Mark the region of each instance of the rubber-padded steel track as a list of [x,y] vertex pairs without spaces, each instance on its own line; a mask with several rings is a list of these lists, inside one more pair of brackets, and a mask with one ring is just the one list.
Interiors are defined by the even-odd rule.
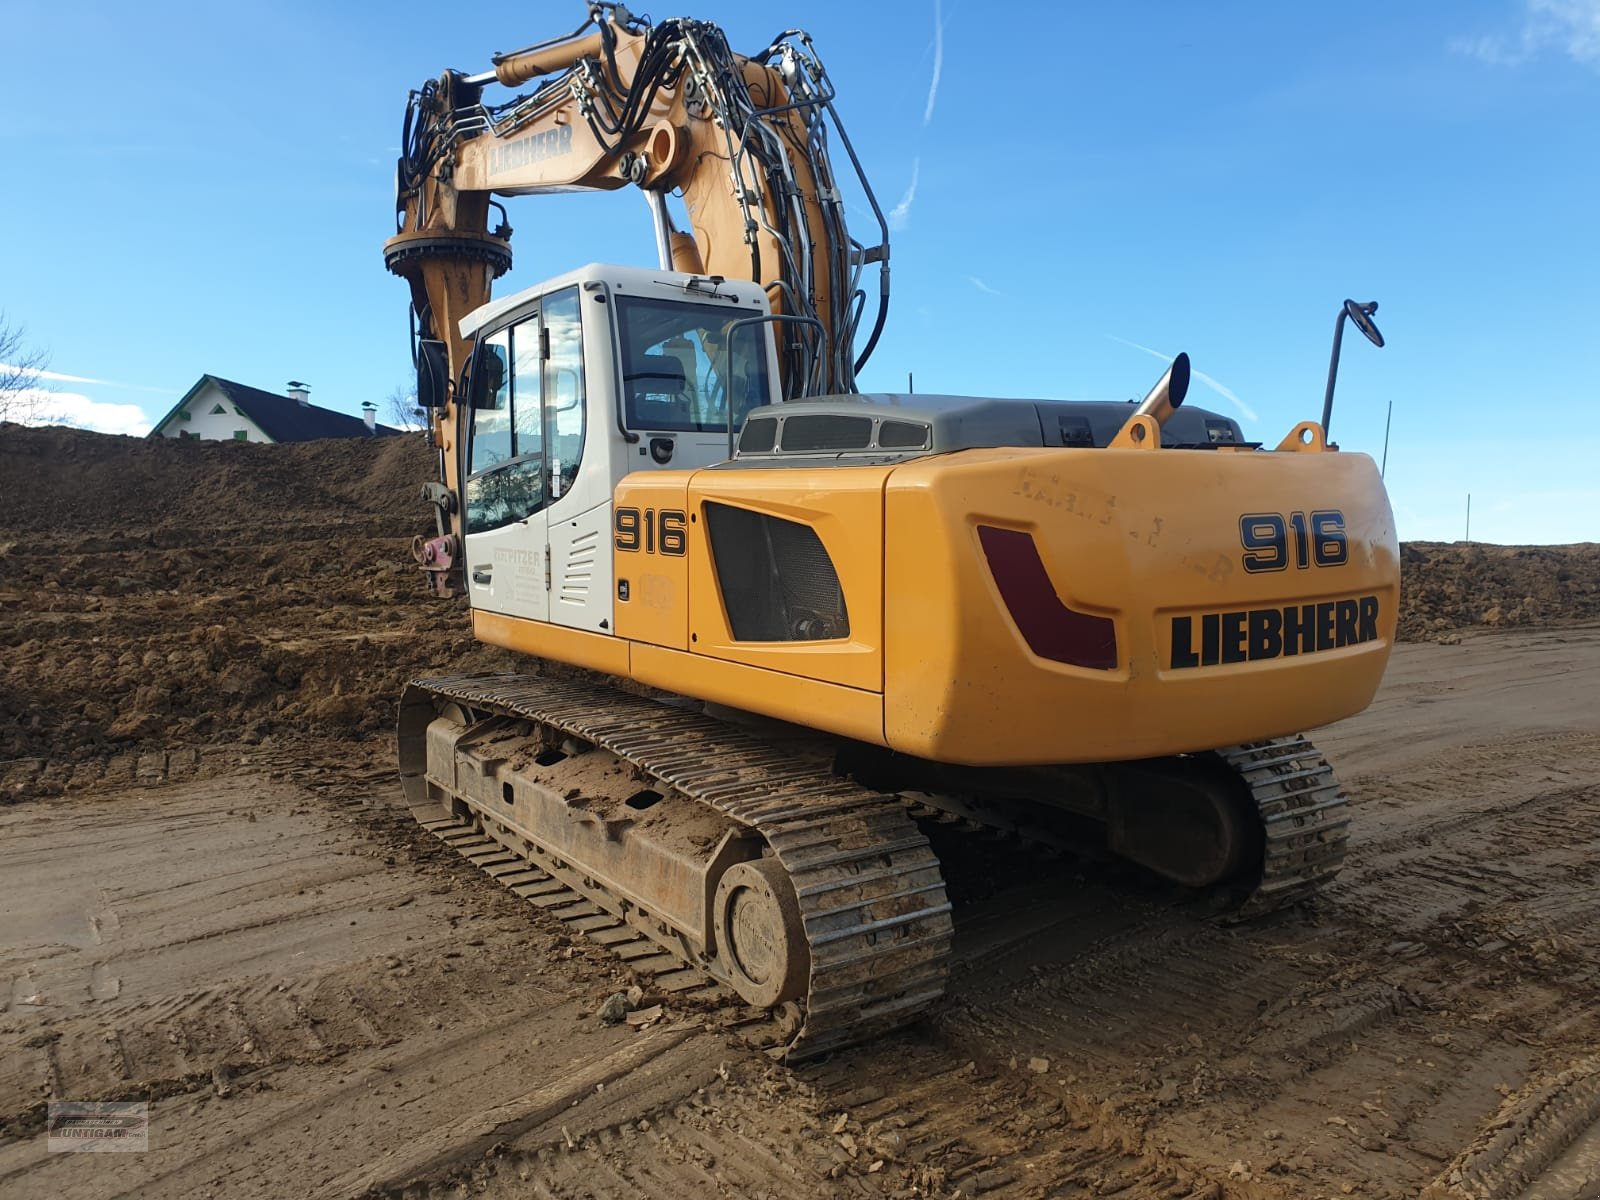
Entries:
[[532,675],[417,678],[412,685],[472,711],[512,716],[556,729],[615,754],[655,780],[761,833],[793,882],[812,959],[803,1023],[787,1050],[791,1057],[805,1057],[866,1040],[910,1022],[942,997],[949,965],[952,925],[938,860],[896,798],[875,793],[832,774],[830,762],[801,756],[699,713],[589,683],[575,684]]
[[1249,789],[1262,822],[1263,858],[1260,882],[1233,914],[1241,918],[1279,909],[1307,899],[1331,882],[1343,865],[1348,841],[1349,805],[1330,766],[1306,738],[1296,735],[1219,750],[1214,752],[1234,770]]

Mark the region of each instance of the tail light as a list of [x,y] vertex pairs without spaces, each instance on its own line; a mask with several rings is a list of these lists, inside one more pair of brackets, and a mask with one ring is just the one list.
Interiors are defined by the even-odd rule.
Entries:
[[1117,664],[1115,629],[1112,619],[1075,611],[1060,601],[1030,533],[980,525],[977,532],[991,573],[1013,622],[1034,654],[1045,659],[1093,669],[1113,670]]

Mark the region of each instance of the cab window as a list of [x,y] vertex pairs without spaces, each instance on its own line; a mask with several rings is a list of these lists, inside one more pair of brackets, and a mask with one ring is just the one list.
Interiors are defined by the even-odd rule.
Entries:
[[749,314],[736,308],[621,295],[617,298],[626,422],[633,429],[686,432],[712,432],[728,428],[730,401],[733,407],[732,422],[736,429],[751,407],[771,402],[766,353],[767,335],[765,326],[747,326],[734,332],[730,348],[729,325]]
[[478,474],[512,458],[510,354],[510,331],[504,331],[487,340],[479,351],[474,367],[476,376],[471,383],[475,406],[472,411],[470,474]]
[[544,365],[544,388],[546,427],[549,440],[549,483],[552,501],[568,493],[574,483],[584,447],[585,427],[585,383],[583,366],[579,295],[575,287],[547,298],[544,309],[545,335],[549,353]]
[[525,518],[541,510],[545,503],[543,442],[542,438],[539,323],[536,315],[485,340],[475,361],[474,370],[483,374],[472,381],[473,408],[469,449],[469,476],[465,484],[467,533],[485,532]]

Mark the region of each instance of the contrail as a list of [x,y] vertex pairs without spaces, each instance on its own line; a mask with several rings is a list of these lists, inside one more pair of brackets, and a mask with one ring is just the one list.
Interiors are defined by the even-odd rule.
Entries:
[[924,121],[925,127],[930,123],[935,109],[937,94],[942,74],[943,52],[943,31],[942,12],[940,0],[935,0],[935,36],[933,70],[925,108]]
[[[1243,416],[1252,421],[1259,420],[1257,413],[1242,401],[1232,390],[1204,372],[1191,368],[1191,375],[1233,404]],[[1140,351],[1170,364],[1174,360],[1172,356],[1123,338],[1107,334],[1107,338]]]
[[978,277],[969,275],[968,280],[976,289],[985,294],[1003,298],[1007,298],[1005,293],[989,285],[984,281]]
[[909,212],[914,201],[918,185],[920,170],[920,157],[914,159],[912,177],[906,192],[900,201],[891,211],[888,218],[891,228],[897,230],[903,229],[909,217]]
[[160,388],[56,372],[37,368],[23,367],[0,363],[0,371],[13,372],[33,378],[62,382],[83,383],[129,390],[134,390],[166,394],[175,394],[175,389]]

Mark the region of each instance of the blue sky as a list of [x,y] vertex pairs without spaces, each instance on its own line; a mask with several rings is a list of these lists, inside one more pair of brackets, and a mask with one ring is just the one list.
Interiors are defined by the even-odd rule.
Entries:
[[[707,0],[688,14],[724,24],[736,49],[754,51],[790,24],[809,29],[840,90],[839,108],[885,209],[897,211],[890,325],[862,381],[867,390],[901,389],[910,370],[920,391],[1106,400],[1140,395],[1178,349],[1223,390],[1197,383],[1190,400],[1240,417],[1249,437],[1271,442],[1320,408],[1334,317],[1343,298],[1378,299],[1386,350],[1348,336],[1332,433],[1345,449],[1381,453],[1386,405],[1395,405],[1387,477],[1403,539],[1459,539],[1470,491],[1474,539],[1510,542],[1600,540],[1600,424],[1591,418],[1600,309],[1600,0],[1469,0],[1402,5],[1177,4],[747,3]],[[205,371],[270,389],[308,379],[314,401],[355,414],[408,376],[405,286],[383,270],[380,245],[392,227],[393,165],[406,92],[445,67],[480,71],[490,56],[577,25],[579,4],[70,4],[7,0],[9,119],[0,126],[0,151],[16,170],[1,199],[0,308],[50,360],[61,408],[83,424],[140,432]],[[499,295],[591,260],[654,263],[646,204],[630,193],[510,201],[517,265]]]

